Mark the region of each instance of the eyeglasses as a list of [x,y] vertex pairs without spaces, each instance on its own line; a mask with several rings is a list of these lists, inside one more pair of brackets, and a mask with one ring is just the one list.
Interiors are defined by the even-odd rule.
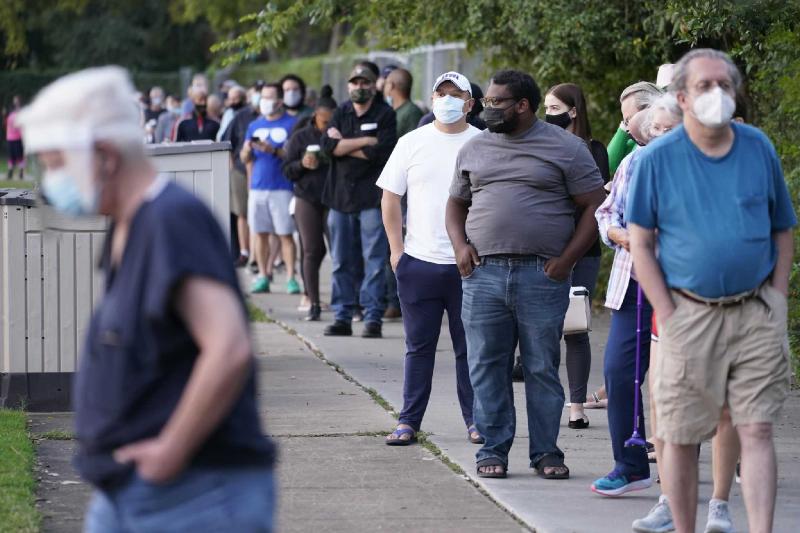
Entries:
[[486,108],[497,108],[500,103],[511,100],[515,102],[519,101],[513,97],[500,98],[498,97],[485,97],[480,99],[481,104]]

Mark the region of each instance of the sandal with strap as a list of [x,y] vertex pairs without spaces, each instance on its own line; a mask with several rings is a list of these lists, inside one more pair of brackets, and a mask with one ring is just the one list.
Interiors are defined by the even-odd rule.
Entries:
[[[507,466],[501,459],[494,457],[489,457],[476,462],[476,472],[478,477],[489,478],[507,478]],[[483,472],[479,469],[489,466],[498,466],[502,467],[501,472]]]
[[[385,443],[390,446],[407,446],[417,442],[416,432],[412,429],[408,428],[397,428],[385,439]],[[406,439],[400,438],[404,435],[410,435],[410,438]]]
[[[545,479],[569,479],[569,470],[566,466],[562,457],[552,453],[542,456],[534,465],[534,471],[536,475]],[[546,473],[544,470],[548,468],[564,468],[567,472],[558,474],[554,473]]]
[[[484,444],[485,440],[483,436],[477,431],[476,426],[473,424],[467,428],[469,442],[473,444]],[[477,435],[477,437],[473,437],[473,433]]]

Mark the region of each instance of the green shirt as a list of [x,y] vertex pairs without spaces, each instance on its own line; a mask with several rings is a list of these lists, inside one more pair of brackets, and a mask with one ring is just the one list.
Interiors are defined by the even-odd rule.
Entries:
[[409,100],[402,104],[399,108],[395,109],[397,125],[397,137],[399,138],[417,128],[418,123],[424,114],[414,103]]
[[617,131],[612,139],[609,143],[607,149],[609,162],[610,172],[613,177],[618,167],[623,159],[637,147],[636,143],[625,130],[620,127]]

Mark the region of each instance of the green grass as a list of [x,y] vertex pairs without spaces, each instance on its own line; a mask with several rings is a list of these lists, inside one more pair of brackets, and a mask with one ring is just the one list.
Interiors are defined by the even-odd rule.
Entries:
[[[30,181],[12,180],[4,180],[0,179],[0,188],[24,188],[29,189],[33,188],[34,182]],[[5,173],[0,173],[0,175],[5,175]]]
[[39,528],[40,516],[35,507],[35,481],[33,476],[34,454],[33,445],[28,435],[25,412],[1,409],[0,414],[0,529],[4,531],[23,532],[37,532]]
[[35,434],[34,437],[36,439],[49,440],[61,440],[63,441],[72,440],[76,439],[74,433],[68,431],[56,430],[51,430],[39,434]]
[[247,305],[250,322],[261,322],[272,323],[274,322],[264,311],[254,304],[248,300]]

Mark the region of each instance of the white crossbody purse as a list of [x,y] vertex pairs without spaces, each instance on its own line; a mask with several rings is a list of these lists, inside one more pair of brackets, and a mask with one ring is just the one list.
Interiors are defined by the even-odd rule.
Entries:
[[565,318],[563,328],[563,334],[568,334],[583,333],[591,331],[591,308],[589,296],[589,291],[584,287],[579,286],[570,288],[569,306]]

